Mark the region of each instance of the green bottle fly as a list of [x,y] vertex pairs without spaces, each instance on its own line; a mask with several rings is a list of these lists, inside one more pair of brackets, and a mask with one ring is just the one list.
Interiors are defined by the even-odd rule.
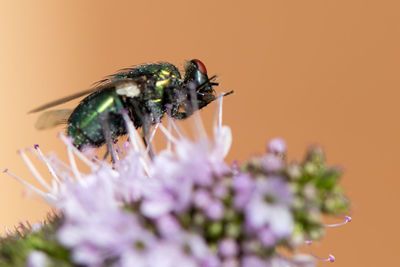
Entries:
[[80,149],[86,146],[93,146],[98,147],[106,143],[105,126],[109,130],[112,140],[127,133],[124,120],[121,113],[125,109],[136,128],[143,127],[144,134],[155,123],[160,122],[165,113],[176,119],[184,119],[191,115],[196,109],[200,109],[216,99],[213,87],[219,84],[208,77],[205,65],[199,59],[194,59],[186,63],[185,74],[183,80],[177,67],[169,63],[146,64],[126,69],[99,82],[97,86],[88,90],[41,106],[30,112],[38,112],[88,94],[74,110],[53,110],[45,112],[40,116],[35,126],[39,129],[45,129],[63,123],[67,123],[67,135],[71,137],[75,146]]

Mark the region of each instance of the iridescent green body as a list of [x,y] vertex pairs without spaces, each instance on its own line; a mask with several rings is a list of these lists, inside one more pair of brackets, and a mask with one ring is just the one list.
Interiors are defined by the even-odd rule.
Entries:
[[[80,149],[87,145],[100,146],[105,143],[103,119],[102,115],[106,114],[106,121],[113,139],[126,133],[125,123],[121,114],[123,109],[127,110],[130,117],[136,127],[148,128],[153,124],[160,121],[165,113],[169,112],[171,116],[177,119],[184,119],[194,111],[192,96],[196,97],[197,108],[202,108],[215,99],[214,91],[203,64],[198,60],[193,60],[188,62],[185,69],[185,78],[182,80],[179,70],[173,65],[169,63],[149,64],[137,66],[116,74],[107,79],[102,81],[102,89],[94,92],[82,100],[78,106],[74,109],[68,120],[67,134],[71,137],[75,146]],[[194,88],[194,93],[189,91]]]
[[97,92],[84,99],[77,107],[68,119],[68,124],[67,133],[73,140],[74,145],[79,148],[85,145],[101,146],[104,142],[104,137],[102,132],[102,128],[99,115],[106,111],[109,115],[109,124],[111,135],[113,138],[126,133],[123,120],[121,116],[116,116],[113,114],[119,114],[123,108],[121,100],[113,88],[106,90]]

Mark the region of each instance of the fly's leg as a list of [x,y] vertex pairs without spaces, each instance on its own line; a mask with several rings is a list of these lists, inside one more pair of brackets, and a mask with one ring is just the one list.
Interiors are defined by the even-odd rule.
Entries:
[[147,118],[143,121],[142,130],[142,140],[147,150],[148,147],[148,151],[150,159],[153,160],[155,155],[153,150],[152,148],[152,144],[148,142],[148,139],[150,135],[150,131],[152,123],[150,121],[148,117],[149,116],[144,117]]
[[111,156],[111,160],[113,164],[115,164],[117,159],[116,151],[115,151],[111,134],[108,118],[109,118],[109,114],[107,113],[101,113],[99,116],[100,123],[103,130],[103,134],[106,142],[107,147],[107,151],[104,156],[104,159],[106,159],[109,153]]
[[190,113],[186,112],[178,112],[172,116],[176,119],[181,120],[188,118],[190,115]]

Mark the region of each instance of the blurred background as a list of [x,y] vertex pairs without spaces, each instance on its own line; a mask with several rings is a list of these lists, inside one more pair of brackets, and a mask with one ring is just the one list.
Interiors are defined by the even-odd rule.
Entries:
[[[306,148],[313,144],[321,144],[325,150],[330,164],[344,166],[345,174],[341,183],[354,204],[352,212],[353,222],[345,227],[329,229],[323,242],[314,245],[313,250],[322,257],[332,252],[337,258],[336,266],[393,266],[398,257],[399,229],[400,220],[399,209],[400,164],[398,157],[400,146],[399,106],[400,68],[400,22],[398,1],[346,0],[324,1],[319,0],[195,1],[2,1],[0,5],[0,73],[1,87],[0,124],[0,168],[8,168],[18,175],[32,181],[32,177],[16,152],[17,148],[25,148],[38,143],[45,152],[53,151],[65,159],[65,149],[55,134],[63,128],[40,132],[33,128],[37,115],[27,115],[27,111],[41,104],[87,88],[94,82],[121,68],[146,62],[167,61],[182,67],[186,59],[199,58],[205,63],[210,74],[219,74],[220,91],[235,90],[235,94],[225,98],[224,122],[232,127],[233,145],[227,161],[238,159],[243,161],[252,155],[263,152],[267,141],[274,137],[282,137],[287,141],[290,158],[300,160]],[[26,192],[23,186],[3,173],[0,182],[0,228],[12,227],[21,221],[37,222],[45,217],[50,208],[36,197]],[[211,126],[215,105],[211,105],[201,112],[206,125]],[[338,222],[343,218],[327,218],[328,223]]]

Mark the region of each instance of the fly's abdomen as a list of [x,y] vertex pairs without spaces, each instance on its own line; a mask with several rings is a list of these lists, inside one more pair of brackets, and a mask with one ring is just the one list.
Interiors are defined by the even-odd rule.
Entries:
[[73,112],[68,120],[67,135],[71,137],[75,146],[80,149],[85,145],[100,146],[104,144],[105,140],[103,132],[104,130],[102,126],[101,117],[102,114],[107,114],[108,124],[112,138],[122,135],[126,132],[123,119],[121,113],[122,105],[118,96],[115,92],[115,90],[104,90],[93,94],[82,100],[82,101]]

